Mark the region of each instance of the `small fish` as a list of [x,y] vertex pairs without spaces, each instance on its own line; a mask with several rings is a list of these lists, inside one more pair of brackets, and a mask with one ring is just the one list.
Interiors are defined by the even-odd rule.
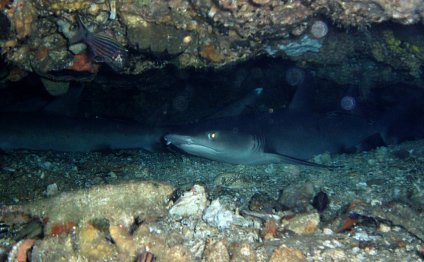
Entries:
[[123,68],[126,58],[127,54],[127,50],[115,39],[111,36],[105,33],[100,32],[98,33],[94,33],[88,30],[88,29],[81,20],[80,16],[77,14],[77,21],[79,29],[76,35],[71,39],[70,43],[73,44],[82,42],[87,45],[91,54],[96,62],[106,63],[115,70],[120,71],[118,70]]

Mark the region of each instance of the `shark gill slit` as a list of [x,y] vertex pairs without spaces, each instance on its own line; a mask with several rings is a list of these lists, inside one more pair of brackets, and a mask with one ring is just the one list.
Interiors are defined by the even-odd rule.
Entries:
[[263,137],[259,135],[255,135],[251,138],[253,139],[252,152],[259,152],[261,151],[264,144],[264,142],[265,142]]

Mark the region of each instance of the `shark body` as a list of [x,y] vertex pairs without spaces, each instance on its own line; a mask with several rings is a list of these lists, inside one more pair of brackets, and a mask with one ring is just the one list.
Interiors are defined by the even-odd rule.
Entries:
[[143,149],[149,151],[154,151],[161,145],[161,141],[164,131],[158,128],[147,128],[136,123],[109,120],[98,118],[93,119],[79,118],[44,114],[26,113],[0,113],[0,149],[5,151],[18,149],[41,150],[63,151],[74,152],[84,152],[119,149]]

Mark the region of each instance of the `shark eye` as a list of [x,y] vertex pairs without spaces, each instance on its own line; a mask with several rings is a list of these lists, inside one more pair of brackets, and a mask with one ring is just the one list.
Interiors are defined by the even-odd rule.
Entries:
[[209,140],[213,140],[217,138],[217,133],[215,132],[209,132],[207,135]]

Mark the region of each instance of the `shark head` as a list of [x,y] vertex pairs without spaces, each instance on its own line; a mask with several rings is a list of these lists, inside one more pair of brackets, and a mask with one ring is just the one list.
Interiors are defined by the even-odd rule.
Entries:
[[168,134],[163,137],[168,145],[172,145],[187,153],[201,157],[222,162],[238,164],[256,164],[262,154],[262,140],[255,136],[249,134],[241,133],[236,130],[230,131],[219,130],[217,131],[205,131],[192,134]]

